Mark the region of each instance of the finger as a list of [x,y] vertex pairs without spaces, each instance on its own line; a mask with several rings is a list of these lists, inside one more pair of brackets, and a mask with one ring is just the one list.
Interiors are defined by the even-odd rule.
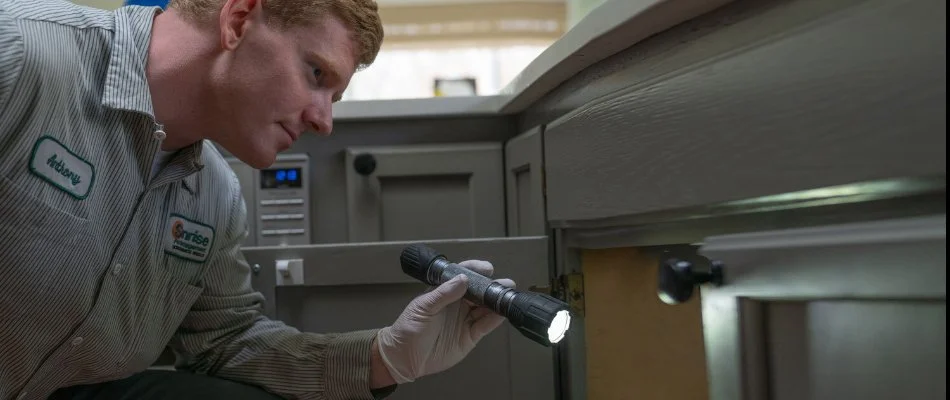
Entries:
[[[470,332],[473,341],[477,341],[497,328],[505,321],[505,317],[496,313],[488,307],[483,306],[474,309],[469,312],[469,318],[472,322]],[[510,279],[498,279],[494,281],[499,283],[508,288],[516,288],[516,283]]]
[[[516,288],[516,284],[513,280],[504,278],[502,279],[497,279],[493,282],[497,282],[506,287],[511,288]],[[464,304],[467,306],[475,306],[478,304],[476,304],[471,301],[467,299],[464,299]]]
[[469,314],[469,318],[473,321],[477,321],[489,315],[494,313],[490,308],[484,307],[476,307],[471,310]]
[[468,280],[466,276],[462,275],[458,275],[452,279],[438,286],[433,290],[417,298],[420,308],[425,312],[429,314],[435,314],[442,311],[448,305],[461,299],[465,295],[468,285]]
[[488,277],[492,277],[494,270],[493,266],[489,261],[475,260],[467,260],[459,263],[458,265],[473,271],[479,274]]
[[[504,317],[491,311],[486,309],[487,312],[479,318],[475,319],[470,330],[470,332],[473,341],[477,341],[497,328],[505,321]],[[481,313],[480,309],[478,312]]]
[[494,280],[494,281],[499,283],[506,287],[511,288],[516,288],[516,284],[513,280],[505,278],[501,279],[498,279]]

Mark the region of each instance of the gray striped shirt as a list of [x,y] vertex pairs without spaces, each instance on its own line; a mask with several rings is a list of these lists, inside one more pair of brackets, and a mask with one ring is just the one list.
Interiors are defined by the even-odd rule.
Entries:
[[42,399],[60,387],[119,379],[148,368],[168,344],[177,352],[177,367],[251,383],[291,398],[328,399],[373,398],[368,387],[370,346],[376,330],[336,334],[303,333],[261,315],[264,298],[250,286],[250,270],[239,249],[246,231],[245,206],[236,177],[215,147],[203,141],[179,151],[153,179],[150,169],[161,144],[144,71],[153,18],[158,8],[124,7],[113,12],[81,7],[62,0],[0,0],[0,399]]

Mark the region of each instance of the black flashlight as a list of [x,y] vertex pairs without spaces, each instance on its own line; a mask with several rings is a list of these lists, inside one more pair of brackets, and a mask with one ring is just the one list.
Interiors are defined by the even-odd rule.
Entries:
[[568,304],[554,297],[540,293],[519,291],[493,281],[489,278],[447,260],[445,256],[422,244],[412,244],[404,249],[400,258],[402,268],[405,273],[427,284],[437,286],[461,274],[468,276],[468,287],[465,298],[476,304],[487,307],[508,319],[510,323],[524,335],[530,339],[545,346],[550,346],[559,342],[565,335],[570,325],[571,319]]

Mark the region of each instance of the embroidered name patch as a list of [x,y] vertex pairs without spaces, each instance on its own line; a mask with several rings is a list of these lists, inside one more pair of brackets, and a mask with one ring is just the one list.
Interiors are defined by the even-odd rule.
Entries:
[[164,235],[165,239],[165,244],[164,249],[167,254],[191,261],[202,263],[207,260],[210,249],[212,248],[215,232],[213,228],[209,226],[189,219],[180,215],[172,214],[167,223]]
[[34,146],[29,166],[31,172],[49,182],[56,187],[68,193],[79,200],[84,199],[88,196],[95,178],[95,171],[93,165],[76,154],[52,137],[44,136],[37,141]]

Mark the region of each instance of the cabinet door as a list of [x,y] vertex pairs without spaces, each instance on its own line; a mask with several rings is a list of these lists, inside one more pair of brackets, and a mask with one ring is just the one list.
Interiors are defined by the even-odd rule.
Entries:
[[707,257],[724,261],[724,285],[702,290],[704,331],[712,400],[806,400],[861,399],[866,400],[906,398],[925,400],[946,399],[946,215],[932,217],[883,221],[787,231],[744,234],[709,238],[701,250]]
[[471,144],[459,144],[348,148],[345,153],[347,189],[347,211],[350,242],[367,242],[456,238],[505,237],[503,152],[501,143]]
[[535,128],[512,139],[505,144],[505,173],[507,205],[507,224],[509,236],[521,236],[544,235],[546,226],[545,215],[545,205],[543,187],[543,149],[541,128]]
[[[342,332],[383,327],[392,324],[410,300],[426,291],[425,285],[404,274],[399,265],[399,255],[409,242],[378,243],[246,248],[244,252],[248,260],[258,271],[253,277],[253,285],[267,297],[266,311],[269,315],[303,331],[316,332]],[[403,386],[392,396],[393,400],[426,399],[481,400],[488,398],[502,400],[550,400],[555,398],[555,370],[553,349],[535,344],[507,323],[484,338],[472,353],[452,369]],[[453,260],[480,259],[491,261],[495,267],[495,277],[511,277],[520,288],[546,284],[548,276],[548,239],[544,237],[519,237],[515,238],[448,240],[429,241],[425,243]],[[291,284],[276,284],[275,260],[302,259],[302,271]]]

